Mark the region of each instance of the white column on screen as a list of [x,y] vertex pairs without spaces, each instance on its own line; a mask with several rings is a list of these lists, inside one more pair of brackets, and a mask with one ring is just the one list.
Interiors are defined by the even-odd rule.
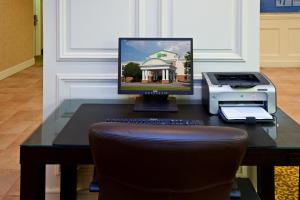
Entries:
[[169,71],[170,70],[166,69],[166,80],[169,80]]
[[145,80],[145,72],[146,71],[142,70],[142,80]]

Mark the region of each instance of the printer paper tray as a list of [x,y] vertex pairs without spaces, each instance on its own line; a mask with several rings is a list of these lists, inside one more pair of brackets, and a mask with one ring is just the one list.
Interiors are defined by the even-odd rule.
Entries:
[[252,123],[259,122],[268,122],[273,121],[273,116],[271,115],[265,110],[261,107],[229,107],[225,106],[227,107],[220,107],[220,114],[223,119],[227,122],[248,122]]

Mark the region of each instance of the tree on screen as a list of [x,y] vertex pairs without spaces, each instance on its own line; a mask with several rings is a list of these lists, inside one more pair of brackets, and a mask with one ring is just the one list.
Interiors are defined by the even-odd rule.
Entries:
[[132,62],[131,62],[126,65],[125,66],[123,70],[123,75],[126,77],[133,77],[134,79],[134,81],[138,81],[141,80],[142,76],[142,72],[140,68],[139,64]]
[[191,52],[187,52],[184,57],[185,59],[184,67],[184,71],[187,76],[187,79],[190,80],[191,78],[192,69],[191,58]]

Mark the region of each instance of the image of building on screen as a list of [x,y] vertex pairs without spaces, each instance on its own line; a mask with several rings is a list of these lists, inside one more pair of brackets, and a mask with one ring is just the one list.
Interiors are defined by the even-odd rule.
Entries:
[[191,45],[189,41],[129,41],[123,41],[122,47],[121,66],[122,74],[121,81],[121,86],[123,90],[134,90],[138,89],[149,90],[174,90],[179,88],[183,91],[187,91],[190,90],[192,69],[191,54]]

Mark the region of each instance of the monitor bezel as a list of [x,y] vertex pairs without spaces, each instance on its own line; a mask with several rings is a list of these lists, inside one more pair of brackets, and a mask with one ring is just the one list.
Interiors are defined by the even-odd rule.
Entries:
[[[118,94],[126,94],[155,95],[193,95],[194,93],[194,74],[193,55],[193,38],[153,38],[155,37],[147,38],[143,37],[145,38],[124,37],[120,37],[118,41]],[[121,41],[124,40],[142,40],[151,41],[155,40],[170,41],[190,41],[191,45],[191,53],[192,57],[191,64],[191,74],[192,72],[191,81],[191,90],[189,91],[183,91],[165,90],[155,91],[147,90],[141,91],[143,90],[133,90],[129,91],[123,90],[121,88],[121,82],[122,78],[121,71]]]

